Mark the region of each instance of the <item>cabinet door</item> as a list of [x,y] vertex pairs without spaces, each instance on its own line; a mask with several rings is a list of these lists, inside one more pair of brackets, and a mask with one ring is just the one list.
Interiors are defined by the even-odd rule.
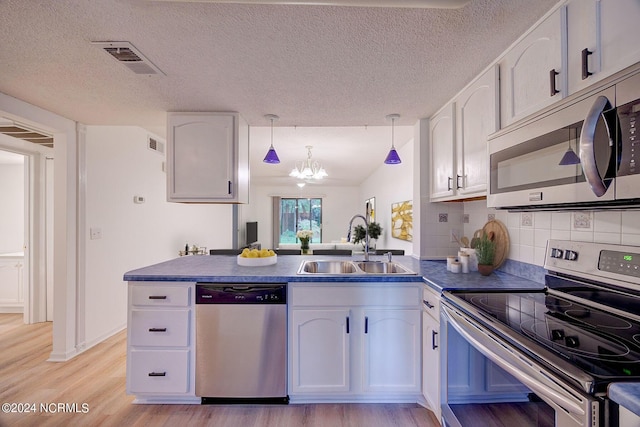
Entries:
[[456,159],[457,172],[455,182],[458,194],[466,196],[477,196],[486,194],[487,182],[487,137],[498,130],[497,119],[497,89],[498,69],[494,66],[464,91],[460,95],[456,101],[457,140]]
[[454,105],[452,102],[436,115],[431,118],[430,123],[431,167],[431,200],[450,197],[454,195],[455,184],[454,167],[454,151],[455,141],[454,137],[455,127],[455,120]]
[[[600,61],[601,48],[600,41],[597,37],[597,29],[599,25],[598,0],[571,0],[566,4],[567,24],[567,75],[568,93],[572,94],[590,85],[601,78]],[[583,79],[583,49],[587,49],[584,59],[587,73]]]
[[234,147],[236,118],[233,114],[193,113],[177,114],[169,112],[168,121],[168,201],[204,201],[220,199],[234,199],[234,166],[236,153]]
[[640,0],[600,0],[595,3],[600,9],[596,12],[600,15],[601,53],[601,66],[603,75],[609,75],[637,63],[640,59],[640,47],[638,29],[640,22]]
[[558,9],[542,22],[510,50],[500,62],[501,90],[501,126],[504,127],[547,106],[563,98],[567,92],[565,67],[562,52],[566,24],[564,20],[564,9]]
[[23,291],[23,264],[22,260],[10,259],[0,260],[0,305],[5,304],[10,305],[20,305],[24,302]]
[[292,361],[291,384],[291,394],[308,392],[315,393],[346,392],[350,390],[349,376],[350,346],[350,338],[352,331],[350,327],[350,311],[346,309],[316,310],[303,310],[293,309],[292,314],[292,341],[290,345],[290,356]]
[[420,392],[421,377],[420,373],[421,359],[421,343],[420,310],[386,310],[364,309],[364,328],[363,371],[363,391],[368,392]]
[[423,311],[422,316],[423,340],[422,386],[423,394],[430,408],[436,415],[439,420],[441,416],[440,399],[440,359],[439,336],[439,322],[427,313]]

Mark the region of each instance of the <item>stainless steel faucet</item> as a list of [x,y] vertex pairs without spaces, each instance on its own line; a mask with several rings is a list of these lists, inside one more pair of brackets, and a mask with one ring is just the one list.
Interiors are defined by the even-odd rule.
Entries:
[[357,218],[361,218],[365,224],[365,234],[364,257],[364,261],[369,261],[369,224],[365,216],[357,214],[350,219],[348,232],[347,235],[347,241],[350,241],[352,226],[353,221]]

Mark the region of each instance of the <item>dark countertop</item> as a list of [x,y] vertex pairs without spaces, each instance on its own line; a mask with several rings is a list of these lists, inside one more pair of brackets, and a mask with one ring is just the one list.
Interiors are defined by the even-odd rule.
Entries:
[[608,395],[610,399],[629,410],[640,417],[640,383],[614,383],[609,385],[608,390]]
[[[545,285],[498,271],[486,277],[476,272],[454,274],[446,271],[446,263],[442,261],[421,261],[409,256],[394,256],[392,260],[412,270],[418,275],[378,275],[374,274],[362,275],[300,275],[296,273],[303,260],[338,259],[362,261],[362,256],[322,256],[280,255],[275,265],[256,267],[239,266],[235,256],[216,255],[212,256],[202,256],[194,255],[181,257],[127,272],[124,276],[124,281],[172,281],[224,283],[246,283],[261,284],[295,282],[424,282],[437,291],[461,289],[543,289]],[[372,256],[370,260],[384,260],[385,256]]]

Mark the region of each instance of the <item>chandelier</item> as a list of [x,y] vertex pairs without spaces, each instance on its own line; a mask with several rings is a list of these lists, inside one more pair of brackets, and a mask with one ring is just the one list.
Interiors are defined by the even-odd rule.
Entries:
[[296,164],[296,165],[289,175],[290,176],[298,179],[307,180],[319,180],[323,178],[329,176],[325,170],[320,164],[319,162],[312,160],[312,154],[311,152],[312,146],[306,146],[307,150],[308,150],[307,159],[303,161]]

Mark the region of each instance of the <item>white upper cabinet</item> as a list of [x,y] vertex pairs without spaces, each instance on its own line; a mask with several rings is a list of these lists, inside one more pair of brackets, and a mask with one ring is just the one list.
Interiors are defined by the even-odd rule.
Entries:
[[431,146],[431,200],[444,199],[454,196],[455,178],[454,152],[455,142],[454,138],[455,132],[455,119],[454,104],[450,103],[437,114],[431,118],[429,128],[429,138]]
[[567,28],[568,94],[574,93],[612,74],[640,61],[640,45],[636,27],[640,24],[640,2],[636,0],[570,0],[566,4]]
[[448,104],[430,120],[431,162],[431,201],[461,199],[486,195],[487,179],[487,137],[498,129],[498,68],[493,67],[464,89],[452,103]]
[[167,196],[170,202],[248,203],[249,177],[248,136],[248,125],[238,113],[168,113]]
[[498,70],[496,66],[489,70],[460,94],[455,101],[457,129],[456,134],[456,167],[457,171],[454,183],[457,194],[465,197],[469,197],[486,195],[487,181],[487,137],[498,130]]
[[501,126],[504,127],[543,108],[552,104],[566,96],[567,92],[566,81],[566,62],[563,55],[563,49],[566,30],[566,23],[564,9],[557,9],[508,51],[499,63],[500,69]]

